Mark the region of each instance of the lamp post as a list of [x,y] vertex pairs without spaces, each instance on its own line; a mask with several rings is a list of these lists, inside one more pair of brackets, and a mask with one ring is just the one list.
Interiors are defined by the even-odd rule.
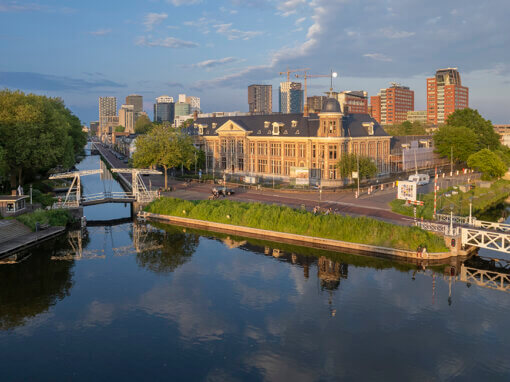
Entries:
[[450,235],[453,236],[453,213],[454,205],[452,204],[450,204]]
[[473,196],[470,196],[469,199],[469,219],[468,224],[471,225],[473,224],[472,217],[472,208]]

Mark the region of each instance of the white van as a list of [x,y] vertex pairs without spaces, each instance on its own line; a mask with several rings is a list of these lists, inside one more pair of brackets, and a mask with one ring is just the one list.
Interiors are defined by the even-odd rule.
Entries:
[[428,184],[430,180],[430,176],[427,174],[415,174],[410,176],[409,177],[409,181],[418,183],[416,184],[418,185],[424,185]]

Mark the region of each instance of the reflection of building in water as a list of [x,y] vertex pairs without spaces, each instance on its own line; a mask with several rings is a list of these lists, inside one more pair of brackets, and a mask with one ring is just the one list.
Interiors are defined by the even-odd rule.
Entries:
[[324,256],[320,256],[318,263],[318,277],[320,280],[321,289],[333,290],[337,289],[340,284],[340,278],[347,279],[348,270],[348,266],[347,264],[335,262],[329,259]]
[[233,239],[229,236],[228,236],[224,239],[222,239],[222,242],[230,249],[234,249],[242,246],[246,244],[248,242],[244,241],[238,241]]

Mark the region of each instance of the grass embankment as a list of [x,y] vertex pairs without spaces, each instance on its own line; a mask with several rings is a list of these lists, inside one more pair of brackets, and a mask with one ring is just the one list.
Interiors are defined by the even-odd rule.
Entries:
[[44,210],[38,209],[31,213],[24,214],[16,217],[16,219],[27,226],[33,231],[35,231],[37,221],[40,225],[47,224],[50,226],[65,226],[75,221],[69,211],[60,209],[56,210]]
[[[437,192],[437,209],[438,213],[450,213],[450,205],[454,206],[453,211],[454,215],[465,216],[469,216],[469,207],[470,197],[472,197],[472,213],[475,216],[504,201],[510,194],[510,181],[502,180],[498,180],[493,183],[489,189],[477,187],[465,193],[459,190],[457,195],[445,196],[446,193],[451,193],[453,188],[442,190]],[[417,218],[433,219],[434,192],[419,196],[419,199],[424,201],[424,206],[417,206]],[[404,201],[396,199],[389,203],[393,212],[399,213],[408,216],[414,216],[413,210],[413,206],[406,206]]]
[[295,234],[339,240],[356,243],[415,251],[420,246],[425,246],[429,252],[442,252],[447,251],[442,238],[433,234],[414,227],[399,226],[364,217],[353,217],[338,215],[320,215],[316,216],[309,212],[275,205],[237,202],[227,200],[215,201],[206,200],[198,201],[190,201],[173,198],[161,198],[148,205],[145,210],[153,213],[208,221]]

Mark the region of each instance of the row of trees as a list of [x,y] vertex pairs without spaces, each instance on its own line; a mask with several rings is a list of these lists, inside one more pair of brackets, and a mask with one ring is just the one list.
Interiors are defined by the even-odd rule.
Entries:
[[64,104],[62,99],[23,93],[22,91],[0,90],[0,175],[10,178],[10,188],[15,189],[18,185],[22,185],[27,180],[31,180],[35,175],[45,173],[52,168],[58,166],[69,168],[75,163],[75,156],[83,151],[86,140],[86,135],[82,130],[81,122]]
[[504,175],[510,165],[510,149],[500,143],[500,137],[495,131],[491,122],[485,119],[475,110],[467,108],[468,109],[457,110],[449,116],[445,125],[441,126],[434,135],[435,150],[442,156],[447,157],[458,163],[467,163],[468,166],[481,172],[484,179],[498,178]]
[[417,135],[426,135],[427,133],[426,128],[423,124],[418,121],[413,122],[407,121],[402,122],[404,123],[392,125],[388,125],[384,126],[384,130],[390,135],[394,136]]
[[165,189],[168,189],[168,181],[167,177],[168,169],[182,167],[188,169],[202,157],[201,152],[194,147],[191,137],[183,133],[180,129],[176,129],[166,125],[160,125],[154,124],[148,132],[149,133],[138,136],[136,143],[136,150],[133,156],[133,163],[134,167],[147,167],[162,166],[164,170],[165,182]]

